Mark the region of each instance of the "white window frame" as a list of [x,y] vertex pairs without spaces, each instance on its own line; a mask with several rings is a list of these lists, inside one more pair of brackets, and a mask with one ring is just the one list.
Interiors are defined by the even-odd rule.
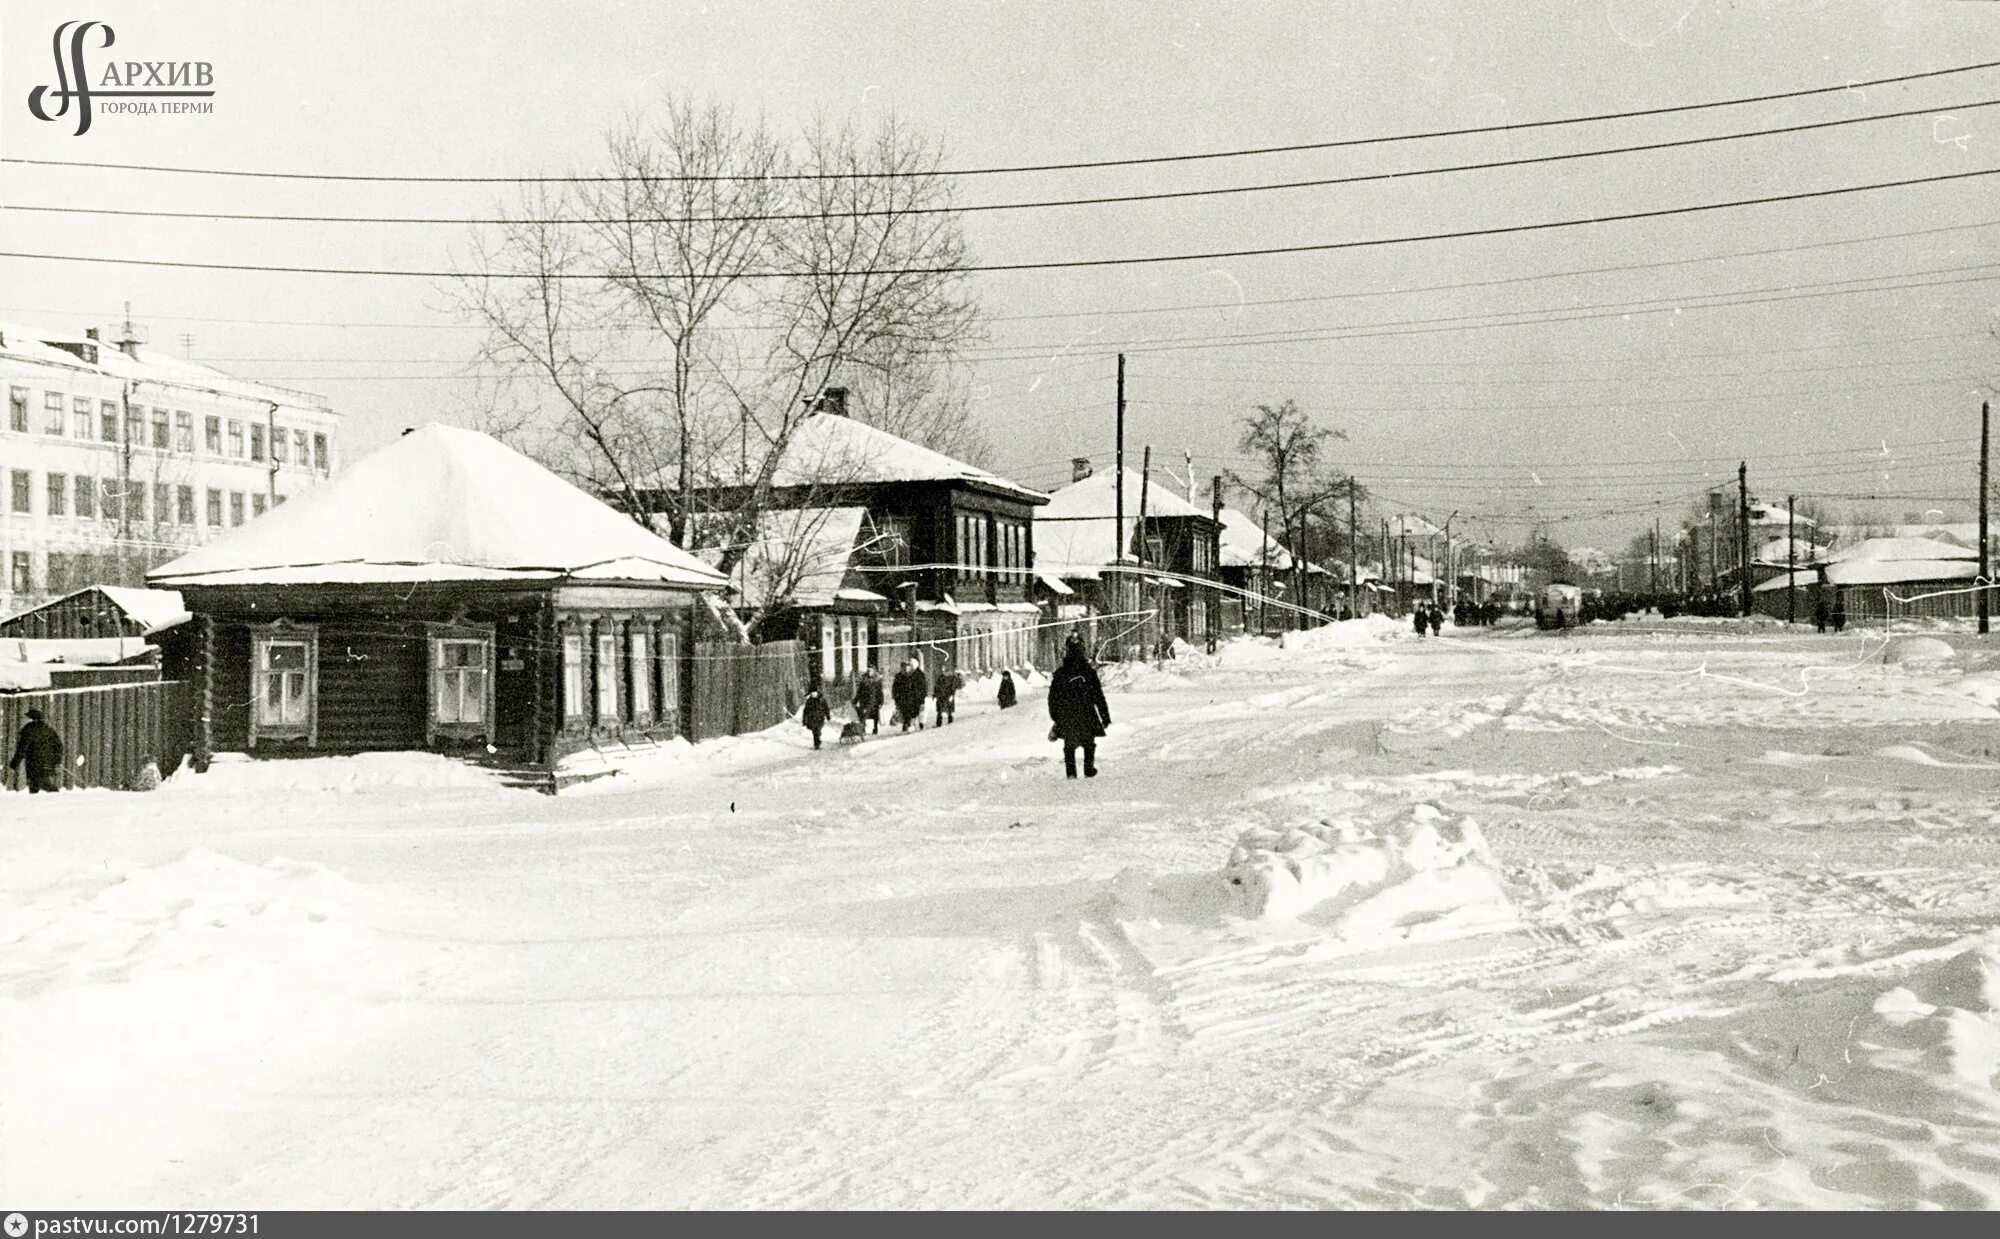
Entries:
[[620,723],[619,664],[619,644],[618,635],[613,625],[607,621],[599,624],[594,641],[595,671],[593,725],[600,726]]
[[[430,627],[427,693],[427,744],[434,744],[439,737],[492,742],[494,735],[497,634],[492,626],[455,623]],[[468,672],[478,672],[480,719],[472,721],[444,718],[439,707],[448,674],[459,681],[457,696],[461,716],[466,695]],[[479,650],[477,665],[448,669],[444,664],[446,653],[452,646],[476,646]]]
[[653,668],[652,635],[649,625],[634,622],[627,635],[630,714],[635,722],[650,722],[654,719],[652,674]]
[[838,638],[835,618],[829,615],[823,615],[820,619],[820,678],[823,683],[835,683],[836,649]]
[[587,714],[584,635],[579,631],[572,630],[563,632],[562,641],[562,714],[565,724],[587,721]]
[[[269,626],[253,631],[250,668],[251,694],[249,717],[249,745],[254,748],[261,740],[304,740],[309,747],[316,746],[318,689],[317,626],[279,621]],[[269,720],[263,718],[267,707],[268,650],[277,645],[298,645],[304,648],[306,657],[302,680],[303,718],[295,721]],[[289,677],[294,672],[280,672]]]

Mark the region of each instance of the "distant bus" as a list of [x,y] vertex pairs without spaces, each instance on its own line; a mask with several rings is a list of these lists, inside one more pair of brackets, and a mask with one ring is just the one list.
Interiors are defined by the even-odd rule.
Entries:
[[1580,587],[1565,583],[1555,583],[1547,586],[1537,598],[1535,611],[1537,626],[1544,629],[1559,629],[1578,623],[1583,600],[1583,593]]

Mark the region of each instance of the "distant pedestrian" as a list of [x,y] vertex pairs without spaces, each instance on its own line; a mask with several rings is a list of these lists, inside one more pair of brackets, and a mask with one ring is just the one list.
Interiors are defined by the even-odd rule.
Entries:
[[27,710],[27,723],[20,729],[9,765],[10,771],[22,768],[28,791],[32,793],[55,792],[61,790],[64,745],[57,731],[44,721],[44,714],[38,707]]
[[1073,637],[1067,645],[1064,659],[1051,678],[1048,690],[1048,710],[1052,721],[1051,738],[1063,744],[1066,778],[1077,778],[1076,751],[1083,750],[1083,777],[1092,778],[1097,774],[1095,759],[1097,737],[1102,736],[1111,721],[1099,678],[1087,658],[1081,640]]
[[920,731],[923,727],[922,713],[924,701],[929,694],[929,684],[918,660],[913,657],[892,680],[890,689],[902,730],[906,733],[914,723]]
[[879,732],[880,715],[884,699],[883,685],[876,668],[871,664],[861,673],[855,690],[854,703],[858,719],[872,731]]
[[1416,635],[1421,638],[1426,635],[1428,624],[1427,616],[1422,606],[1414,607],[1412,617]]
[[999,708],[1004,710],[1015,705],[1017,701],[1016,687],[1010,671],[1004,669],[1001,674],[997,697]]
[[1813,611],[1814,622],[1818,633],[1822,634],[1827,632],[1829,620],[1826,602],[1823,596],[1816,596]]
[[802,722],[812,735],[813,749],[818,750],[822,747],[822,732],[829,720],[829,710],[820,684],[816,681],[810,685],[802,710]]
[[963,677],[954,669],[947,667],[939,675],[933,687],[937,725],[943,725],[955,721],[955,696],[963,686]]
[[1836,591],[1830,614],[1833,631],[1838,634],[1843,631],[1847,618],[1847,614],[1843,599]]
[[1443,619],[1441,609],[1434,604],[1428,611],[1428,623],[1433,636],[1440,636]]

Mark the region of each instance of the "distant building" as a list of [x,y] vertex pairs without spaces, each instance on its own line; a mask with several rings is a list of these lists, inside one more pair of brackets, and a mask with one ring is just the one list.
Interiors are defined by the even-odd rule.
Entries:
[[[771,495],[752,546],[732,576],[734,606],[767,613],[758,640],[802,640],[811,650],[824,684],[850,684],[871,659],[883,667],[916,654],[933,676],[949,662],[967,675],[1032,664],[1044,611],[1032,597],[1030,565],[1034,549],[1034,516],[1047,495],[851,417],[844,399],[829,399],[795,428],[773,471]],[[698,508],[725,512],[743,501],[746,485],[717,485],[697,492]],[[655,506],[664,510],[666,495],[653,495]]]
[[1143,480],[1137,472],[1125,470],[1123,546],[1118,525],[1118,472],[1089,475],[1051,494],[1047,508],[1037,514],[1035,572],[1084,600],[1092,612],[1109,620],[1098,629],[1100,654],[1113,657],[1143,655],[1177,638],[1204,646],[1221,623],[1218,544],[1223,525],[1170,489]]
[[122,342],[104,342],[94,328],[77,335],[0,322],[0,392],[7,404],[0,437],[0,614],[11,614],[92,585],[143,586],[147,569],[247,521],[326,477],[335,466],[339,417],[320,396],[241,379],[140,346],[128,329]]

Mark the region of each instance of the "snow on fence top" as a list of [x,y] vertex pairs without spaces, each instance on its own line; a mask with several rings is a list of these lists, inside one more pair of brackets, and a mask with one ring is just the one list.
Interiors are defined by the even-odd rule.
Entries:
[[511,448],[476,431],[434,424],[409,433],[321,485],[271,510],[210,545],[196,549],[150,572],[149,581],[164,585],[359,583],[572,577],[661,582],[716,589],[725,582],[712,568]]

